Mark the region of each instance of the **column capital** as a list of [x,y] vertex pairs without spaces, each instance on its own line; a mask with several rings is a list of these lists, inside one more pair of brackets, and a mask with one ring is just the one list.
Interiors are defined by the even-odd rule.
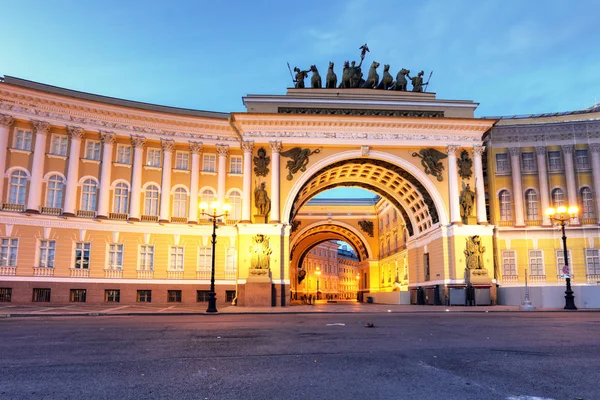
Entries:
[[600,152],[600,143],[591,143],[589,146],[590,149],[592,153],[596,153]]
[[562,148],[563,153],[566,154],[572,154],[574,150],[574,146],[572,145],[563,145]]
[[145,147],[146,139],[145,137],[137,135],[132,135],[131,137],[131,141],[132,145],[136,148],[143,148]]
[[281,151],[282,147],[282,142],[280,141],[270,141],[269,144],[273,153],[278,153]]
[[509,147],[509,151],[512,157],[513,156],[519,156],[520,154],[520,147]]
[[175,144],[174,140],[170,139],[161,139],[161,146],[163,151],[166,152],[173,152]]
[[84,129],[80,127],[74,126],[67,126],[67,130],[69,134],[72,139],[79,139],[79,140],[83,139],[84,135]]
[[14,123],[14,118],[11,116],[3,114],[0,114],[0,126],[4,126],[9,127]]
[[114,132],[108,131],[104,131],[100,130],[100,140],[105,144],[110,145],[114,145],[116,141],[116,136]]
[[229,145],[217,144],[216,147],[217,152],[219,156],[222,156],[227,157],[229,153]]
[[536,147],[535,148],[536,154],[541,155],[545,155],[547,150],[545,146],[538,146]]
[[46,135],[48,132],[50,128],[50,124],[46,121],[32,120],[31,122],[33,126],[35,134],[41,134]]
[[244,152],[252,152],[254,147],[254,141],[244,141],[241,143],[241,147]]
[[456,151],[461,147],[458,145],[448,145],[446,149],[446,153],[449,155],[455,155]]
[[192,154],[199,154],[202,152],[202,148],[203,146],[202,142],[189,141],[189,147]]
[[485,146],[483,145],[474,145],[473,148],[473,152],[474,156],[482,156],[482,155],[485,150]]

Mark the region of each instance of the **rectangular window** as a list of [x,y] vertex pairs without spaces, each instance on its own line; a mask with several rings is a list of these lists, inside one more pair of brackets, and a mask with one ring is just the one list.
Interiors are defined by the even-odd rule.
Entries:
[[242,174],[242,157],[240,156],[231,156],[230,159],[230,173],[233,174]]
[[184,271],[184,246],[172,246],[170,250],[171,250],[170,255],[170,271]]
[[86,140],[86,148],[85,159],[92,160],[96,160],[96,161],[100,160],[100,143],[101,142],[97,141],[88,140],[87,142]]
[[68,137],[65,135],[53,135],[51,139],[51,144],[50,153],[54,155],[65,156],[67,155],[67,149]]
[[216,158],[214,154],[204,154],[203,157],[203,171],[206,172],[215,172],[216,170]]
[[13,148],[21,150],[31,151],[32,133],[33,132],[24,130],[18,129],[17,128],[14,138]]
[[545,274],[543,262],[543,252],[540,250],[529,250],[529,268],[530,266],[529,275],[532,276],[544,276]]
[[124,244],[112,243],[109,246],[108,269],[122,269],[123,265],[123,252]]
[[517,276],[518,274],[516,264],[516,252],[513,250],[502,250],[502,261],[503,275],[510,276]]
[[12,288],[0,288],[0,302],[11,302],[12,296]]
[[187,152],[177,151],[176,154],[175,165],[175,169],[180,170],[188,170],[189,168],[189,153]]
[[117,157],[116,162],[120,164],[125,164],[130,165],[131,163],[131,157],[132,147],[127,145],[123,145],[119,144],[117,147]]
[[54,264],[55,252],[56,244],[54,240],[41,240],[39,250],[40,248],[39,255],[39,262],[38,266],[42,268],[53,268]]
[[70,302],[86,302],[86,289],[70,289]]
[[18,247],[18,239],[14,238],[2,238],[0,241],[0,266],[9,267],[16,267],[17,263]]
[[226,290],[225,294],[226,296],[226,297],[225,301],[228,303],[232,303],[236,296],[236,291],[234,290]]
[[168,302],[172,302],[181,303],[182,301],[182,291],[180,290],[168,290]]
[[561,171],[565,168],[563,168],[561,153],[560,151],[549,151],[547,152],[548,158],[548,170],[551,172]]
[[600,250],[596,249],[585,249],[586,261],[586,275],[600,275]]
[[521,152],[522,162],[522,171],[525,172],[531,172],[536,171],[536,166],[534,153],[532,152],[523,152],[522,154]]
[[151,301],[151,290],[138,290],[137,293],[137,302],[142,303],[150,303]]
[[226,256],[225,271],[231,273],[231,272],[235,272],[236,268],[236,258],[237,252],[235,248],[234,247],[231,247],[227,248]]
[[[557,271],[558,275],[563,275],[563,267],[565,264],[564,255],[564,251],[562,250],[556,250],[556,259]],[[571,275],[573,271],[572,266],[573,261],[572,258],[571,254],[571,250],[569,249],[567,253],[569,258],[568,257],[569,265],[569,274]]]
[[208,302],[209,298],[209,291],[207,290],[197,290],[197,302]]
[[580,170],[583,169],[590,169],[589,159],[588,154],[588,150],[586,149],[576,149],[575,151],[576,169]]
[[497,154],[496,155],[496,169],[497,173],[506,173],[510,172],[510,166],[508,157],[508,153],[499,153]]
[[198,271],[203,272],[210,272],[212,263],[212,248],[207,246],[203,246],[198,248],[198,256],[199,254],[198,263]]
[[145,165],[152,167],[160,167],[160,163],[161,151],[160,149],[156,149],[150,148],[152,149],[148,149],[147,158],[147,164]]
[[49,288],[34,288],[33,291],[33,297],[32,301],[35,302],[50,302],[51,293],[51,289]]
[[119,303],[120,301],[120,290],[116,289],[106,289],[105,292],[105,302],[112,303]]
[[90,242],[77,242],[75,246],[75,257],[74,268],[79,269],[88,269],[89,267],[90,250],[91,244]]
[[140,269],[138,270],[145,271],[153,271],[154,261],[154,245],[141,245],[140,248]]

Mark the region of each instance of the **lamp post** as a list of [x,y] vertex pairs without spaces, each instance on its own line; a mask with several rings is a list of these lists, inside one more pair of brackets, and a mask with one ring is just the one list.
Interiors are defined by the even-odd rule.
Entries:
[[221,208],[223,214],[217,214],[219,211],[219,203],[214,200],[211,204],[212,213],[207,213],[208,205],[206,202],[202,202],[199,206],[202,216],[206,216],[213,222],[212,239],[211,282],[209,294],[208,307],[206,311],[208,313],[214,313],[218,312],[216,305],[215,280],[215,259],[216,237],[217,219],[221,217],[227,218],[230,210],[230,205],[226,202]]
[[565,231],[565,227],[569,222],[569,221],[577,216],[578,210],[578,206],[569,206],[568,208],[564,206],[559,206],[557,209],[549,208],[546,210],[546,214],[556,225],[560,226],[562,230],[563,252],[565,265],[562,271],[565,276],[566,283],[565,300],[565,305],[564,309],[571,310],[577,310],[577,307],[575,306],[573,292],[571,288],[571,283],[569,266],[568,262],[567,239]]
[[319,300],[319,276],[321,275],[321,271],[319,266],[317,266],[315,271],[317,287],[316,299]]

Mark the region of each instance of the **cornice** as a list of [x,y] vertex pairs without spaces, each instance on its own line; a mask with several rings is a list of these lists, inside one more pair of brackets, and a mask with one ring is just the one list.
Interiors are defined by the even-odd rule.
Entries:
[[531,142],[548,142],[582,140],[593,139],[600,139],[600,120],[582,120],[580,121],[569,121],[551,122],[539,124],[513,125],[498,125],[492,128],[491,134],[491,138],[492,143],[508,143]]

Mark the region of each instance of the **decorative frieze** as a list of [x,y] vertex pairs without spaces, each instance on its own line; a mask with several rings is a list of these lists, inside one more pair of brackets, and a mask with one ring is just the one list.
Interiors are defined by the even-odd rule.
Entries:
[[278,107],[278,113],[283,114],[301,114],[324,115],[340,115],[363,116],[383,116],[406,117],[439,118],[444,118],[444,111],[403,110],[389,110],[367,109],[355,109],[323,108],[308,108],[286,107]]

